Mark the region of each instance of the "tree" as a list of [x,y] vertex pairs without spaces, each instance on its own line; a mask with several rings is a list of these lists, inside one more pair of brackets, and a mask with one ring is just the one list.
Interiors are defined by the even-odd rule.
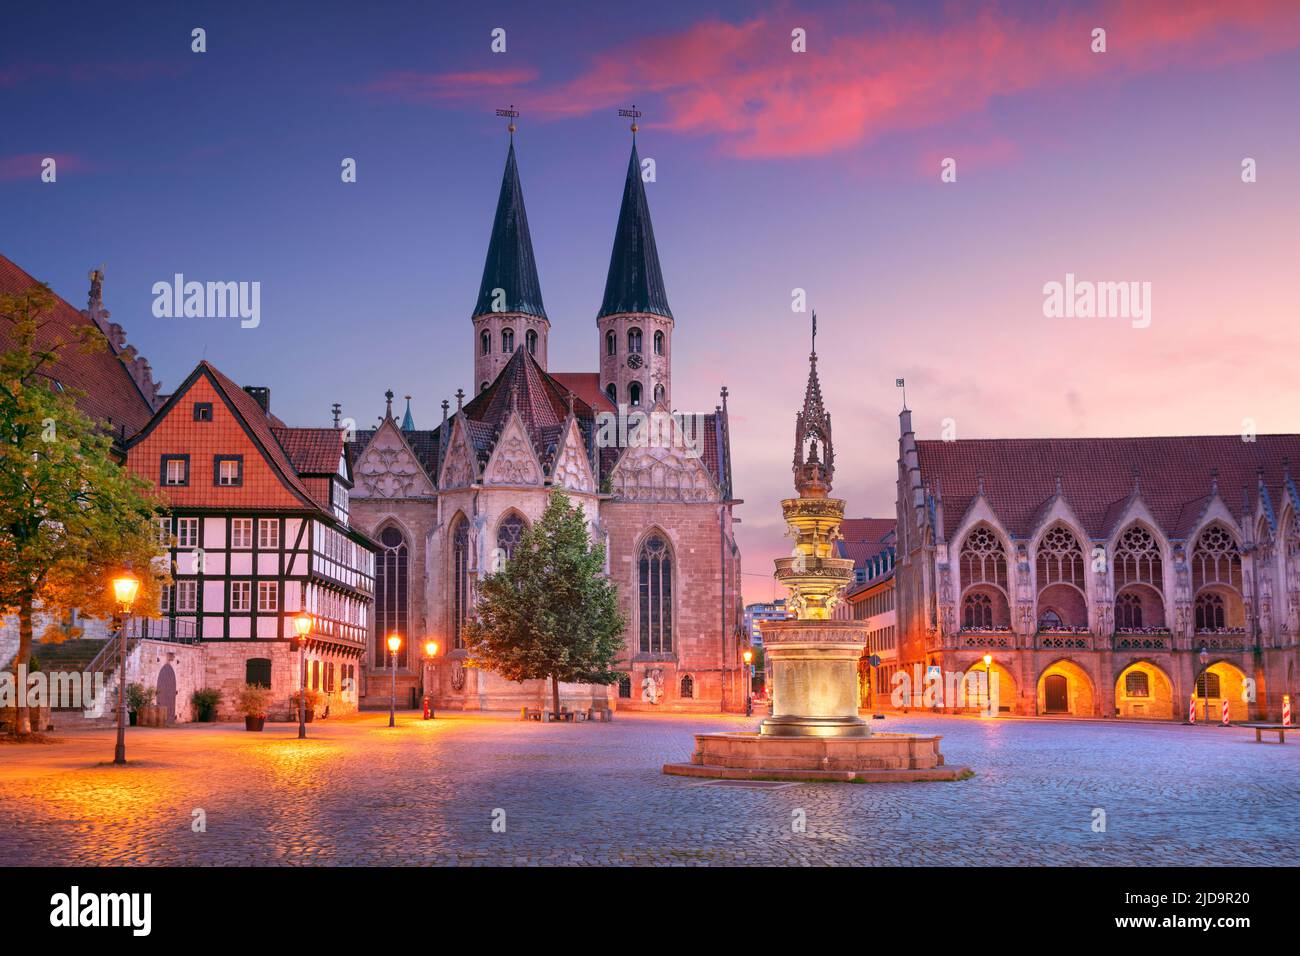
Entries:
[[525,533],[502,568],[482,581],[474,618],[467,623],[466,638],[472,665],[493,670],[512,681],[551,678],[554,712],[560,713],[559,682],[566,681],[610,685],[626,676],[612,668],[624,651],[622,636],[627,623],[618,609],[616,586],[604,576],[604,546],[590,542],[583,513],[561,491],[552,492],[541,519]]
[[[135,606],[146,614],[158,607],[159,592],[168,579],[154,563],[162,555],[154,519],[166,506],[149,485],[119,466],[113,456],[111,435],[80,411],[75,401],[81,393],[56,385],[52,372],[61,353],[70,348],[92,351],[107,347],[103,335],[95,327],[81,327],[76,343],[47,333],[42,317],[49,315],[57,302],[47,285],[37,284],[20,294],[0,296],[0,340],[8,345],[0,355],[0,614],[18,614],[19,648],[13,663],[15,676],[31,659],[35,613],[60,617],[75,608],[88,617],[107,618],[115,612],[108,585],[112,574],[130,568],[141,583]],[[30,733],[30,723],[21,686],[14,732]],[[57,641],[67,634],[54,626],[47,637]]]

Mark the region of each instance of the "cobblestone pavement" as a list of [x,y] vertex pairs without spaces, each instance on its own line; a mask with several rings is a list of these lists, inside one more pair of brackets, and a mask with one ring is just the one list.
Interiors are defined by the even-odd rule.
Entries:
[[[428,723],[406,714],[391,731],[383,714],[313,723],[308,741],[297,741],[295,725],[271,724],[259,735],[230,724],[128,731],[128,767],[111,766],[113,734],[104,730],[68,732],[57,745],[0,746],[0,865],[47,864],[113,865],[336,864],[452,865],[639,864],[1241,865],[1299,863],[1300,745],[1256,745],[1251,730],[1206,727],[902,716],[874,722],[877,729],[942,733],[947,762],[972,766],[977,776],[966,781],[898,784],[721,784],[662,775],[662,763],[689,760],[693,732],[753,728],[757,719],[620,715],[613,724],[544,725],[483,716],[445,716]],[[206,812],[206,832],[192,832],[196,809]],[[1105,833],[1093,830],[1095,808],[1105,811]],[[493,832],[493,818],[504,810],[505,832]],[[795,831],[801,810],[807,829]]]

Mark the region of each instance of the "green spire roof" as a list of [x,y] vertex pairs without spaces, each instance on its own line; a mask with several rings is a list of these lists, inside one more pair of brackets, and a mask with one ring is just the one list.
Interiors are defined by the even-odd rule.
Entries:
[[[546,317],[512,141],[509,149],[478,298],[473,315],[479,315],[495,311],[516,312]],[[501,306],[493,308],[498,299],[495,289],[502,289]]]
[[668,304],[636,147],[634,140],[629,162],[621,206],[602,305],[598,317],[621,313],[649,313],[672,318]]

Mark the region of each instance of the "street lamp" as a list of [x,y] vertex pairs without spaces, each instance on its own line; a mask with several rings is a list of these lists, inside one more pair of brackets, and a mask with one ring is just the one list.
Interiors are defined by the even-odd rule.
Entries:
[[401,635],[395,632],[387,638],[387,647],[389,651],[389,657],[391,676],[390,717],[389,727],[395,727],[396,673],[396,655],[402,644]]
[[753,653],[751,649],[747,648],[743,653],[742,657],[746,666],[745,701],[745,712],[747,717],[752,716],[752,683],[753,673],[752,669]]
[[991,717],[992,713],[991,682],[991,668],[992,658],[991,654],[986,653],[983,657],[983,661],[986,669],[986,686],[985,690],[986,696],[986,710]]
[[305,650],[308,636],[314,623],[311,615],[303,612],[294,617],[294,625],[297,636],[297,643],[300,654],[300,689],[298,706],[299,726],[298,739],[305,739],[306,735],[305,719],[306,707],[305,701],[307,676]]
[[[423,719],[434,719],[435,715],[433,709],[431,691],[426,681],[423,696]],[[426,664],[423,673],[428,674],[438,650],[438,645],[436,641],[427,641],[424,647]]]
[[119,673],[117,729],[114,764],[125,765],[125,732],[126,714],[125,703],[126,663],[126,624],[139,589],[139,580],[127,572],[111,581],[119,618],[118,629],[120,668]]
[[1205,720],[1208,726],[1210,719],[1210,709],[1208,689],[1209,689],[1207,669],[1209,657],[1208,647],[1204,642],[1198,653],[1199,661],[1201,665],[1201,674],[1196,683],[1200,683],[1203,677],[1204,683],[1204,692]]

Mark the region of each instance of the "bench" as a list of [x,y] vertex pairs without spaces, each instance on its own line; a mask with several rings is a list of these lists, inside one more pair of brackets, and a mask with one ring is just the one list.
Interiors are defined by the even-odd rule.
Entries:
[[1262,733],[1265,731],[1276,732],[1279,744],[1285,744],[1285,733],[1288,728],[1284,725],[1254,725],[1255,734],[1257,743],[1262,743]]
[[586,719],[590,721],[611,722],[613,719],[613,709],[606,707],[594,707],[588,709],[586,713]]
[[521,720],[531,720],[542,721],[542,710],[525,706],[521,708]]
[[570,722],[574,722],[575,716],[573,711],[562,709],[558,715],[554,711],[548,710],[544,710],[544,721],[549,722],[553,721]]

